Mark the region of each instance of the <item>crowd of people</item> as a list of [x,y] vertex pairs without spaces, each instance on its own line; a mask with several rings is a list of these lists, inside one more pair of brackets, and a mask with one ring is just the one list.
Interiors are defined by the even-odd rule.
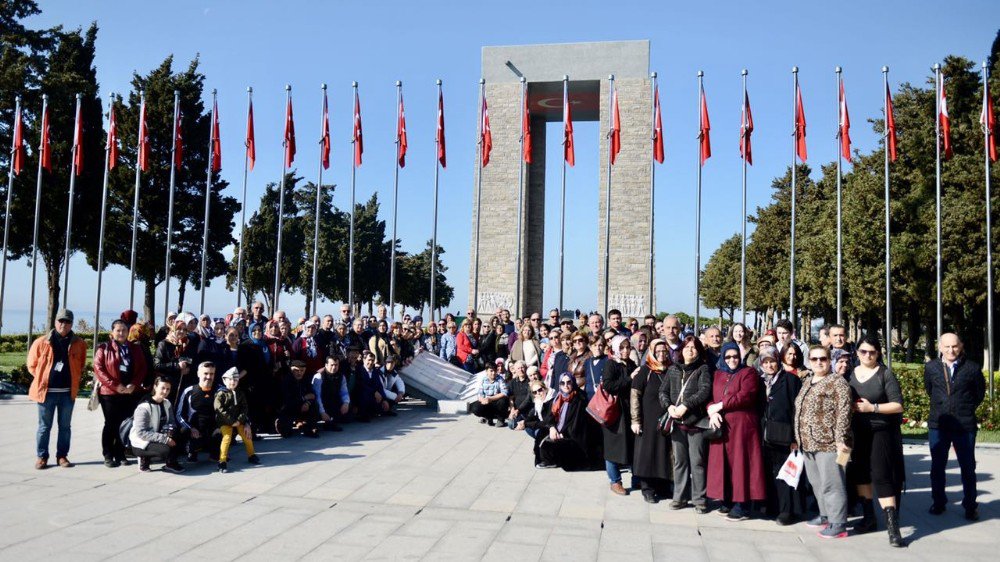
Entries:
[[[500,310],[484,329],[471,313],[463,322],[453,356],[442,347],[442,356],[472,371],[485,367],[478,400],[470,409],[485,424],[525,431],[533,441],[537,469],[606,470],[612,493],[625,496],[635,489],[649,503],[670,498],[670,509],[691,508],[700,515],[714,511],[737,523],[761,513],[784,526],[803,520],[823,538],[834,539],[874,531],[881,512],[891,546],[906,546],[900,532],[899,507],[906,480],[901,427],[904,404],[899,381],[884,363],[879,339],[867,334],[852,344],[843,325],[824,326],[819,345],[797,341],[793,324],[785,318],[756,339],[748,327],[737,322],[725,334],[715,325],[698,334],[686,331],[676,316],[623,319],[619,310],[609,310],[607,326],[601,314],[581,315],[577,323],[564,319],[553,309],[546,324],[538,313],[516,322]],[[925,389],[930,399],[931,515],[943,513],[946,506],[944,468],[953,445],[961,468],[965,518],[977,521],[975,462],[976,409],[985,398],[985,379],[979,366],[965,356],[959,336],[948,332],[939,338],[940,357],[925,365]],[[849,525],[848,515],[857,509],[862,517]],[[631,471],[630,488],[624,486],[622,472]],[[492,337],[504,330],[506,338]]]
[[[398,371],[420,353],[432,353],[472,373],[482,373],[470,411],[486,425],[525,432],[534,442],[535,467],[606,471],[612,493],[624,496],[636,489],[648,503],[669,499],[669,508],[721,513],[730,521],[743,521],[762,512],[782,526],[803,520],[824,538],[842,538],[848,535],[848,514],[857,507],[863,516],[850,527],[857,534],[877,528],[875,501],[884,517],[890,544],[903,547],[898,510],[906,479],[901,432],[903,398],[898,380],[882,361],[880,341],[868,334],[852,345],[842,325],[827,326],[819,346],[796,340],[794,326],[785,318],[757,338],[746,325],[735,323],[725,335],[714,325],[695,335],[674,316],[624,319],[621,313],[579,315],[575,322],[552,309],[545,322],[539,312],[519,319],[500,309],[485,323],[471,309],[459,325],[452,314],[425,325],[420,315],[391,322],[383,305],[376,316],[353,318],[345,305],[337,322],[332,315],[299,319],[294,326],[282,310],[266,316],[262,302],[220,318],[171,313],[158,331],[126,310],[94,353],[95,389],[91,404],[103,412],[102,451],[107,468],[129,465],[136,456],[140,472],[150,471],[151,460],[163,460],[163,470],[181,473],[203,453],[227,473],[233,440],[241,438],[250,464],[261,463],[253,444],[262,435],[318,437],[321,430],[341,432],[343,423],[367,423],[380,416],[393,416],[407,389]],[[958,335],[945,333],[939,339],[940,357],[925,365],[925,388],[930,398],[929,441],[931,455],[932,515],[946,510],[945,466],[952,447],[960,463],[966,519],[978,519],[975,462],[976,409],[985,397],[985,380],[979,366],[966,357]],[[27,363],[33,379],[28,396],[38,404],[36,469],[47,469],[53,421],[57,423],[56,465],[68,468],[72,411],[87,358],[87,344],[72,331],[73,312],[60,309],[52,330],[32,342]],[[631,474],[630,488],[624,486],[623,471]]]

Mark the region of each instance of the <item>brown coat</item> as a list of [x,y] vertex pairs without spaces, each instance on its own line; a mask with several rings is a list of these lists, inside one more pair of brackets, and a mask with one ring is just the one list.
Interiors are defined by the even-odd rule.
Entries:
[[852,446],[851,422],[852,410],[851,389],[847,381],[841,376],[832,373],[818,380],[810,372],[803,380],[803,385],[795,401],[795,417],[794,424],[796,441],[803,452],[837,452],[837,443],[843,443],[849,447]]
[[[27,358],[27,367],[33,378],[28,395],[30,399],[40,403],[45,401],[48,389],[49,375],[54,363],[54,353],[51,341],[54,330],[51,330],[47,333],[37,338],[30,347]],[[74,334],[71,340],[68,352],[71,381],[70,395],[73,399],[77,398],[81,376],[86,364],[88,347],[85,341]]]

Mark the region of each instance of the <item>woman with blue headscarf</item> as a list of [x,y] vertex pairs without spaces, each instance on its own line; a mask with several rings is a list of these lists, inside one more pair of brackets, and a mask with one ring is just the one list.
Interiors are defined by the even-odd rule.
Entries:
[[539,427],[534,447],[536,468],[551,468],[560,467],[566,470],[577,470],[590,467],[593,463],[594,451],[593,434],[589,417],[586,412],[587,402],[585,394],[577,385],[574,376],[567,372],[560,375],[558,381],[558,388],[552,399],[543,408],[544,419]]
[[743,364],[743,356],[738,345],[733,342],[727,342],[722,347],[713,380],[713,398],[707,409],[712,427],[723,427],[722,437],[710,443],[706,495],[722,502],[719,511],[726,514],[729,521],[742,521],[749,518],[751,501],[766,500],[765,472],[761,446],[759,406],[758,397],[761,382],[755,370]]
[[265,337],[265,329],[262,323],[256,322],[249,325],[247,332],[249,337],[241,342],[237,349],[237,368],[247,375],[241,376],[239,387],[248,397],[249,412],[253,430],[270,426],[265,423],[273,413],[268,406],[277,390],[273,376],[273,362],[271,352]]

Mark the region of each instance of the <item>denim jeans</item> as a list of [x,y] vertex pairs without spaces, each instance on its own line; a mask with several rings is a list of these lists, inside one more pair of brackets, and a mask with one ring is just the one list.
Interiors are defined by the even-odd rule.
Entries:
[[950,449],[953,444],[960,469],[963,492],[963,499],[962,504],[965,509],[973,509],[977,507],[976,497],[977,493],[975,450],[976,431],[959,431],[931,428],[928,434],[931,457],[931,469],[930,473],[933,505],[944,506],[947,502],[945,494],[945,472]]
[[74,403],[70,392],[47,392],[45,401],[38,404],[38,427],[36,435],[37,451],[37,458],[49,458],[49,442],[54,418],[58,412],[57,422],[58,426],[56,453],[56,458],[62,458],[67,456],[70,445],[71,435],[71,421]]
[[618,483],[622,483],[622,477],[620,467],[617,463],[610,461],[605,460],[605,466],[607,475],[611,484]]

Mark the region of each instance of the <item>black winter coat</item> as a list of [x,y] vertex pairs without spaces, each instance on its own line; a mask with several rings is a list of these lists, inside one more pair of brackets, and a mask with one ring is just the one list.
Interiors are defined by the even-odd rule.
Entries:
[[[681,420],[684,425],[693,426],[707,415],[707,404],[711,401],[713,386],[713,371],[704,362],[700,361],[689,366],[682,363],[675,363],[668,368],[668,376],[659,389],[659,400],[665,411],[671,405],[677,405],[680,398],[681,404],[687,406],[687,411]],[[686,380],[683,399],[679,393]]]
[[930,399],[930,413],[927,421],[929,428],[935,429],[973,431],[977,429],[976,410],[985,398],[985,378],[979,365],[962,357],[953,384],[947,375],[947,371],[941,359],[935,359],[925,364],[924,373],[924,387]]
[[634,437],[630,427],[629,407],[631,390],[631,374],[636,366],[629,360],[622,362],[609,360],[605,367],[601,384],[604,390],[617,398],[622,410],[622,414],[617,422],[610,427],[602,427],[605,460],[626,465],[630,465],[633,459]]

